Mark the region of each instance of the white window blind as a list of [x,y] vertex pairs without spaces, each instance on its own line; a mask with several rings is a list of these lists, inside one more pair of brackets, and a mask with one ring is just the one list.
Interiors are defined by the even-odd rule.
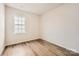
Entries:
[[14,19],[14,32],[17,33],[25,33],[25,17],[21,16],[15,16]]

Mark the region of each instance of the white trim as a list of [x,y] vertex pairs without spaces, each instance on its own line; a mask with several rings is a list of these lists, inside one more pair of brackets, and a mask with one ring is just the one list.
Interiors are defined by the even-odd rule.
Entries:
[[71,49],[67,47],[62,45],[55,42],[50,41],[43,38],[42,39],[54,44],[55,44],[68,50],[70,50],[74,52],[79,53],[79,51],[75,50],[77,49],[72,49],[71,47]]

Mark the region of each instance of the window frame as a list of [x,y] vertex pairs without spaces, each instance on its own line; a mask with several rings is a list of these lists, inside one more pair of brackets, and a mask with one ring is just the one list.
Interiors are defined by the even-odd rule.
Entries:
[[25,16],[17,15],[15,15],[14,18],[14,32],[15,34],[26,33],[26,31],[25,24],[26,20]]

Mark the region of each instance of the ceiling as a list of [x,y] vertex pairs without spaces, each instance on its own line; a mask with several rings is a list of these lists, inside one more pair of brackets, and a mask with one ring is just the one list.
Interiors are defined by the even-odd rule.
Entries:
[[46,12],[59,6],[63,4],[60,3],[7,3],[6,5],[10,7],[16,8],[24,11],[36,14],[40,15]]

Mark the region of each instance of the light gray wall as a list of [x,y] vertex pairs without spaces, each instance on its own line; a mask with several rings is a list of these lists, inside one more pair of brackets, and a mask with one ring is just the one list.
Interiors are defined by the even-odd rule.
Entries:
[[[22,11],[17,9],[8,7],[6,5],[6,45],[14,44],[27,41],[37,39],[39,38],[39,17],[40,16],[36,15]],[[14,31],[14,16],[17,16],[15,15],[20,15],[25,16],[26,20],[25,22],[27,23],[25,25],[26,29],[26,33],[21,34],[23,33],[19,34],[15,34]]]
[[5,44],[4,46],[5,40],[5,8],[4,4],[0,4],[0,56],[3,51],[4,49]]
[[48,41],[56,44],[64,47],[68,49],[70,49],[74,51],[78,51],[79,53],[79,45],[78,47],[79,43],[79,4],[65,4],[48,12],[44,14],[41,18],[41,23],[42,21],[41,26],[42,26],[41,29],[41,38],[42,38]]

